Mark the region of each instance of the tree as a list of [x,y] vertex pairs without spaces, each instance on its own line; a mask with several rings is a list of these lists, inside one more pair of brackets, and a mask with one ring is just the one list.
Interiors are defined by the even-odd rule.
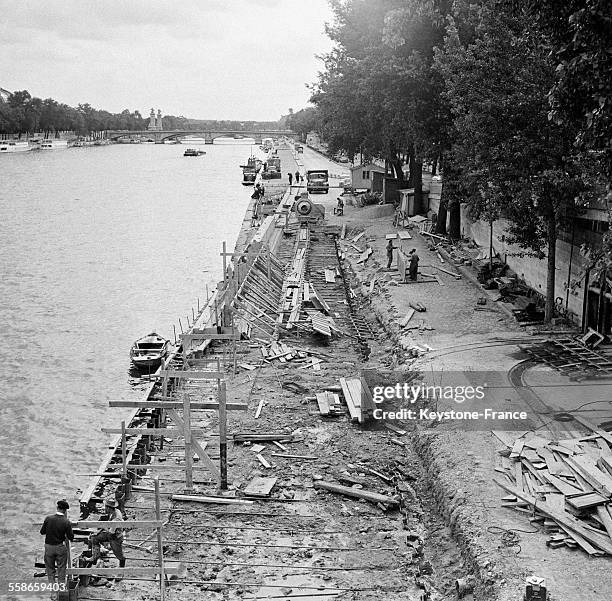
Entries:
[[464,27],[470,41],[463,41],[456,20],[450,19],[444,51],[438,55],[438,67],[446,80],[446,96],[450,102],[455,124],[454,154],[471,195],[468,200],[472,213],[489,221],[501,215],[509,219],[509,239],[540,258],[547,256],[548,264],[545,311],[546,319],[551,319],[554,310],[555,254],[558,230],[578,213],[581,195],[588,188],[581,174],[580,161],[572,154],[573,130],[559,125],[548,119],[548,91],[552,85],[555,67],[550,58],[550,49],[540,31],[532,26],[526,12],[520,7],[510,7],[504,2],[490,3],[484,2],[479,6],[458,2],[454,16],[475,23],[475,28]]

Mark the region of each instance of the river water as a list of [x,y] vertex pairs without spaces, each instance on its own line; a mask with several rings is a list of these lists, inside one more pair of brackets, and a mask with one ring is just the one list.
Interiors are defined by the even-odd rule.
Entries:
[[2,383],[0,419],[0,599],[6,591],[5,582],[32,578],[34,559],[42,559],[43,540],[35,524],[54,509],[55,499],[65,497],[71,503],[70,517],[77,518],[79,492],[89,480],[84,474],[96,470],[110,436],[100,433],[101,426],[118,427],[123,410],[107,408],[108,398],[139,398],[144,387],[128,375],[130,343],[153,330],[170,339],[174,326],[205,298],[205,284],[218,281],[222,273],[221,244],[224,239],[232,250],[252,191],[242,186],[240,165],[250,154],[249,144],[214,143],[203,157],[182,157],[185,145],[118,145],[4,155],[0,157],[0,376]]

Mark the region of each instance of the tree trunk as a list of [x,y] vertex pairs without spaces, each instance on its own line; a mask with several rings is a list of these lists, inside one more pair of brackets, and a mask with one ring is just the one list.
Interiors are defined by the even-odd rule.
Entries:
[[419,214],[423,208],[422,175],[423,159],[415,157],[413,162],[414,168],[413,186],[414,188],[415,205],[418,209]]
[[408,156],[409,174],[407,182],[407,187],[409,188],[414,187],[415,162],[414,149],[413,151],[412,147],[409,151]]
[[554,214],[548,217],[547,230],[547,243],[548,249],[547,272],[546,298],[545,305],[545,321],[549,322],[554,315],[555,297],[555,279],[557,229],[556,220]]
[[440,235],[445,236],[447,232],[446,224],[447,220],[447,210],[446,201],[440,201],[440,202],[436,225],[436,233]]
[[437,174],[438,161],[438,157],[436,157],[433,162],[432,167],[432,177],[435,177]]
[[453,240],[459,240],[461,236],[460,207],[461,207],[459,200],[452,200],[449,204],[448,209],[450,217],[449,222],[449,237]]
[[403,176],[402,163],[398,156],[391,161],[390,160],[390,164],[392,168],[394,173],[394,177],[395,177],[400,180],[403,180]]

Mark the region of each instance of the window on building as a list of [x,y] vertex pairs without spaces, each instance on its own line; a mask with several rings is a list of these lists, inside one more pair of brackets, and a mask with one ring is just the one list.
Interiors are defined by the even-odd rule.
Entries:
[[364,170],[362,173],[362,179],[369,179],[370,177],[370,171],[368,170]]

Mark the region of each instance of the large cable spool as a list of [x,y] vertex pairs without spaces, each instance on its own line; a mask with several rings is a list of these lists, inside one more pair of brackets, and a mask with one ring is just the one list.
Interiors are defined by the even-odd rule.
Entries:
[[297,202],[296,206],[296,210],[297,214],[303,217],[307,217],[312,213],[313,209],[313,205],[310,200],[306,199],[302,199]]

